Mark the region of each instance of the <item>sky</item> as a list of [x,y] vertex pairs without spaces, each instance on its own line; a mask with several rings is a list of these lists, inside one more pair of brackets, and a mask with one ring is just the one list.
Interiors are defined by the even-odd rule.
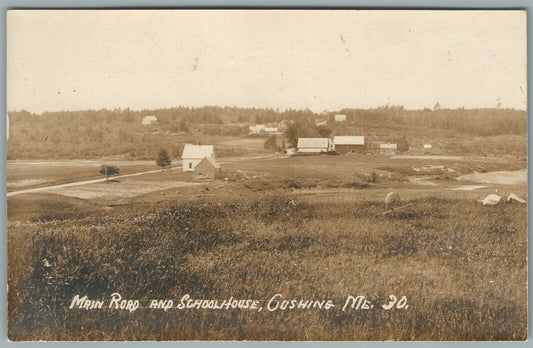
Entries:
[[387,105],[402,105],[407,109],[433,108],[437,101],[444,108],[508,107],[525,110],[527,98],[526,11],[393,11],[273,10],[269,11],[203,10],[10,10],[7,19],[7,109],[35,112],[128,107],[135,110],[181,106],[200,107],[206,105],[308,109],[317,112],[347,108],[369,108]]

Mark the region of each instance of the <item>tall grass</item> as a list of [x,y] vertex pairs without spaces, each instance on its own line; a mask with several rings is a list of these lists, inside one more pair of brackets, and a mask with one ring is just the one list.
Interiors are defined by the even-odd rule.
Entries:
[[[526,288],[527,210],[525,206],[507,205],[484,207],[473,201],[430,198],[412,201],[412,209],[383,216],[384,204],[377,202],[360,202],[355,204],[303,203],[286,196],[255,193],[243,201],[230,199],[189,203],[175,201],[151,208],[145,205],[119,208],[107,214],[81,215],[59,220],[9,222],[9,331],[10,339],[83,340],[267,339],[290,340],[523,340],[527,338],[527,293]],[[149,300],[171,298],[176,302],[187,293],[192,297],[223,300],[228,298],[257,299],[264,305],[278,292],[286,299],[332,299],[337,306],[331,310],[254,311],[240,310],[157,310],[141,308],[132,313],[123,311],[67,309],[75,294],[108,300],[115,291],[125,298],[141,300],[141,306],[147,306]],[[341,311],[347,295],[364,295],[376,305],[374,309]],[[379,304],[385,303],[390,294],[407,297],[409,309],[384,311]]]

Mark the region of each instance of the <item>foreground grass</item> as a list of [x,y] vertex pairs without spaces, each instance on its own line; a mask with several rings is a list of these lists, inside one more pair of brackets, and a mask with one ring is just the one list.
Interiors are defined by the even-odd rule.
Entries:
[[[107,214],[93,213],[52,217],[41,221],[10,221],[8,237],[9,259],[8,279],[9,285],[8,332],[10,339],[83,340],[267,339],[288,340],[524,340],[527,336],[527,207],[514,205],[484,207],[473,201],[430,198],[412,201],[412,209],[383,216],[384,205],[376,202],[362,202],[351,205],[343,204],[303,203],[285,196],[254,193],[246,200],[201,201],[193,203],[171,202],[152,208],[143,205],[119,208]],[[288,299],[332,299],[337,306],[330,310],[255,311],[245,310],[157,310],[141,308],[133,312],[105,309],[88,311],[68,308],[74,295],[86,295],[91,299],[109,299],[113,292],[119,292],[124,298],[141,300],[141,306],[147,306],[151,299],[174,299],[176,304],[184,294],[207,299],[259,299],[263,307],[276,292]],[[371,310],[341,311],[347,295],[364,295],[377,306]],[[379,306],[391,294],[408,297],[409,309],[386,311]]]

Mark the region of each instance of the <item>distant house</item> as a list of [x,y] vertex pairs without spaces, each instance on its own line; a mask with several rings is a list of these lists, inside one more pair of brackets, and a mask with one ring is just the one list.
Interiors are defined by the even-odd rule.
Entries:
[[265,127],[264,130],[267,134],[272,135],[281,135],[281,132],[279,132],[278,127]]
[[424,153],[426,153],[431,152],[432,148],[432,144],[423,144],[423,149]]
[[158,120],[156,116],[150,115],[146,116],[142,119],[142,125],[149,125],[157,123]]
[[316,122],[316,126],[318,127],[319,126],[326,126],[327,124],[327,120],[323,121]]
[[265,125],[263,125],[259,124],[261,125],[249,126],[249,134],[252,135],[256,135],[260,134],[265,131]]
[[335,115],[335,121],[338,122],[342,122],[346,121],[346,115],[342,114],[339,114]]
[[185,144],[182,155],[182,165],[183,171],[194,171],[197,164],[198,164],[206,157],[210,157],[215,159],[214,146],[212,145],[201,145]]
[[382,143],[384,144],[380,144],[380,153],[383,154],[391,155],[396,153],[398,149],[397,148],[397,144],[392,144]]
[[217,179],[220,174],[220,167],[214,158],[210,157],[204,157],[194,168],[194,174],[195,178],[202,179]]
[[316,153],[332,151],[333,149],[333,145],[331,139],[327,138],[298,138],[297,151],[301,153]]
[[333,140],[334,146],[335,151],[342,154],[351,153],[356,153],[363,154],[365,150],[365,141],[364,136],[335,136]]

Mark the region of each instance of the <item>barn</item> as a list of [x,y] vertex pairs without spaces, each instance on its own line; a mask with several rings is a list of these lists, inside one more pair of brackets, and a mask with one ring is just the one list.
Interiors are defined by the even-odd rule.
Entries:
[[397,151],[397,144],[393,144],[383,143],[381,144],[380,145],[380,152],[381,154],[392,155],[396,153]]
[[182,165],[183,171],[194,171],[197,164],[198,164],[206,157],[210,157],[215,159],[214,146],[212,145],[201,145],[185,144],[182,155]]
[[363,154],[365,151],[365,140],[364,136],[335,136],[333,140],[334,146],[335,151],[343,154],[350,153],[354,153]]
[[335,121],[338,122],[342,122],[346,121],[346,115],[342,114],[339,114],[335,115]]
[[431,152],[432,148],[432,144],[423,144],[423,150],[424,154],[429,153]]
[[194,177],[198,179],[217,179],[220,174],[220,167],[213,157],[204,157],[194,168]]
[[331,139],[327,138],[298,138],[297,151],[300,153],[316,153],[332,151],[333,147]]
[[142,119],[142,125],[147,125],[156,124],[158,120],[156,116],[150,115],[146,116]]

